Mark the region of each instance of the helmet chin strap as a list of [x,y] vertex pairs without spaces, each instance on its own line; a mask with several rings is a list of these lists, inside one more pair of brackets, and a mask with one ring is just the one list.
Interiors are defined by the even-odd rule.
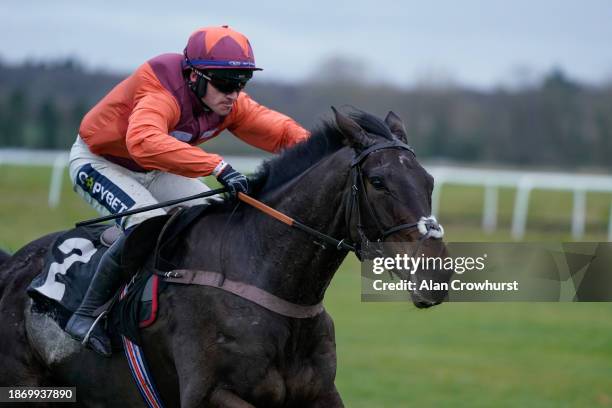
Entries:
[[208,85],[208,81],[204,77],[200,75],[196,75],[197,77],[195,81],[191,81],[190,77],[187,75],[187,83],[189,87],[194,93],[198,101],[205,112],[213,111],[202,100],[206,94],[207,89]]

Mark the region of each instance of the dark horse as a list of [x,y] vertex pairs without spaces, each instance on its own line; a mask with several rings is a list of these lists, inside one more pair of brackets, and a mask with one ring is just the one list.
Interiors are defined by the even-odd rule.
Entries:
[[[290,318],[275,313],[247,300],[212,287],[171,284],[160,296],[160,310],[156,323],[141,331],[143,348],[162,399],[167,407],[339,407],[344,405],[334,383],[336,370],[335,334],[332,318],[324,311],[312,318]],[[447,254],[442,239],[431,239],[416,228],[392,228],[399,225],[408,225],[430,215],[433,179],[418,163],[412,151],[406,148],[371,149],[373,145],[407,143],[405,129],[399,118],[391,112],[384,121],[364,112],[352,111],[347,115],[336,112],[335,121],[326,122],[309,140],[286,151],[279,157],[267,162],[256,176],[255,196],[267,204],[332,237],[343,238],[359,247],[381,238],[380,228],[386,228],[385,241],[397,244],[420,241],[423,254],[435,256]],[[41,270],[44,254],[55,235],[51,234],[27,245],[0,266],[0,386],[72,385],[77,387],[78,403],[83,406],[142,406],[143,402],[133,382],[124,356],[120,352],[106,360],[72,340],[48,317],[31,311],[25,288]],[[328,285],[349,251],[315,243],[312,236],[291,228],[242,203],[232,215],[233,203],[215,205],[181,237],[173,261],[182,267],[222,272],[230,279],[254,285],[290,302],[302,305],[321,303]],[[410,296],[417,307],[427,307],[440,303],[446,292],[413,291]],[[351,162],[361,154],[362,190],[354,201]],[[442,271],[420,271],[409,279],[448,281],[450,273]]]

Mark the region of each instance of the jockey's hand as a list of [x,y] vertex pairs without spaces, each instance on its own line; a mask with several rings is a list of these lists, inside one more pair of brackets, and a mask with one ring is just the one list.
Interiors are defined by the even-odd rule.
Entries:
[[229,164],[225,164],[221,170],[216,176],[217,180],[225,187],[226,187],[231,198],[236,198],[238,192],[248,194],[249,190],[249,186],[247,177],[242,174],[234,169]]

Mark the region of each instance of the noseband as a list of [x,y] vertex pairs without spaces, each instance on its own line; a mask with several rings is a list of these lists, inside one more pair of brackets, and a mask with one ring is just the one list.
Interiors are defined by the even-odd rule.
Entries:
[[[405,230],[416,230],[420,233],[419,246],[424,240],[432,238],[437,239],[442,238],[444,234],[444,229],[433,216],[422,216],[417,222],[401,224],[385,228],[378,218],[370,201],[367,196],[361,165],[368,157],[373,152],[385,149],[398,149],[410,151],[416,157],[415,153],[412,147],[398,140],[393,140],[372,145],[355,156],[351,162],[351,173],[352,185],[346,203],[345,215],[347,228],[350,228],[350,223],[354,212],[356,212],[357,220],[356,227],[359,241],[352,245],[356,254],[361,261],[371,253],[370,242],[380,243],[393,234]],[[372,239],[368,238],[362,223],[362,212],[360,206],[362,196],[369,216],[374,222],[378,231],[378,235]]]

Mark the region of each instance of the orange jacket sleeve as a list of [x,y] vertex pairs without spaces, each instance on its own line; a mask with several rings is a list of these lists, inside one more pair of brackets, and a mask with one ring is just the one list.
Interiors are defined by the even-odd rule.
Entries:
[[239,96],[232,111],[226,120],[227,128],[238,137],[253,146],[269,152],[276,153],[282,149],[289,147],[306,139],[310,136],[310,133],[289,117],[257,103],[250,98],[247,93],[242,92]]
[[172,96],[163,89],[152,86],[152,88],[143,91],[142,95],[138,95],[138,100],[130,116],[126,137],[127,148],[132,158],[141,166],[146,169],[159,170],[189,177],[197,177],[209,175],[222,159],[219,155],[206,153],[197,147],[176,139],[167,133],[175,126],[180,117],[180,111],[178,105]]

